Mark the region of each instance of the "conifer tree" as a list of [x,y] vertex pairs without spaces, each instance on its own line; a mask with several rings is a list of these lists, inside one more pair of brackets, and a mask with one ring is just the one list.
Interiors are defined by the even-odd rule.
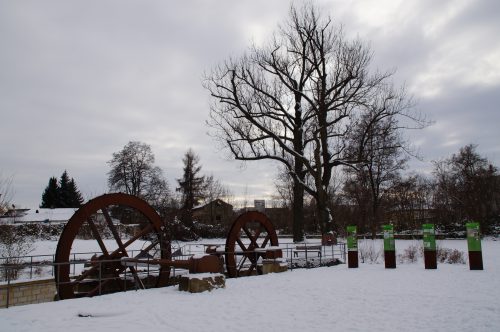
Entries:
[[75,182],[73,178],[72,177],[69,183],[69,207],[80,207],[84,201],[84,200],[80,192],[77,187]]
[[51,177],[49,180],[48,184],[44,191],[42,195],[42,202],[40,206],[40,208],[54,208],[58,207],[59,202],[59,190],[58,181],[56,177]]
[[186,153],[183,159],[184,166],[183,169],[183,178],[177,180],[179,185],[177,191],[181,193],[182,219],[185,225],[192,226],[192,209],[199,203],[203,196],[205,185],[205,177],[198,175],[202,167],[198,165],[199,161],[199,158],[190,148]]
[[83,198],[76,185],[76,183],[73,178],[70,178],[66,170],[65,170],[58,181],[56,177],[51,177],[47,186],[42,195],[42,202],[39,208],[77,208],[81,206],[83,202]]
[[61,176],[59,182],[59,200],[58,207],[64,208],[68,208],[71,204],[70,199],[71,193],[70,195],[70,190],[69,185],[70,179],[66,170],[65,170]]

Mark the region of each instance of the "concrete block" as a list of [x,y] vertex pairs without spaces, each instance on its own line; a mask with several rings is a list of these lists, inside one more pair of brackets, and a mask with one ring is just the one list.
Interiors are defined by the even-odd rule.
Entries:
[[288,269],[288,265],[280,260],[263,260],[262,269],[262,273],[264,274],[273,273],[277,273],[286,272]]
[[186,291],[192,293],[198,293],[206,291],[210,291],[217,288],[225,288],[225,279],[224,275],[218,273],[214,274],[202,273],[204,274],[190,274],[181,276],[179,286],[179,291]]

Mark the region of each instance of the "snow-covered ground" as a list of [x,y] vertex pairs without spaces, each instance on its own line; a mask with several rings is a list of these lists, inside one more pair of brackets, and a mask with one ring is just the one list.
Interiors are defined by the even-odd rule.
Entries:
[[[53,331],[169,331],[324,331],[328,330],[347,331],[500,331],[500,241],[483,241],[483,258],[485,271],[470,271],[468,265],[439,264],[437,270],[425,270],[422,261],[412,264],[399,264],[396,270],[385,270],[383,264],[360,264],[359,269],[348,269],[345,264],[314,269],[297,269],[285,273],[226,280],[226,288],[199,294],[179,292],[176,287],[127,292],[98,297],[0,309],[0,331]],[[466,250],[466,240],[440,241],[440,246]],[[418,242],[406,241],[396,241],[398,251]]]

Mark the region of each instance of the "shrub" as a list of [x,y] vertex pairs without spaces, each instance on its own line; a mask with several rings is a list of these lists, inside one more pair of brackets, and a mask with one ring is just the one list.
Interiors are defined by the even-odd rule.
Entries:
[[418,261],[418,257],[422,255],[421,252],[421,246],[417,245],[410,245],[409,247],[404,250],[403,254],[398,255],[398,256],[400,263],[414,263]]
[[0,261],[3,266],[0,270],[1,277],[7,280],[14,280],[18,278],[22,269],[24,268],[23,264],[22,257],[28,255],[33,249],[33,240],[31,236],[26,236],[19,231],[17,227],[10,225],[3,225],[0,234]]
[[444,248],[438,247],[437,250],[437,260],[439,263],[458,264],[464,264],[466,263],[465,256],[464,252],[460,251],[456,249]]
[[358,248],[358,252],[361,263],[378,263],[378,260],[381,255],[382,251],[381,247],[377,250],[375,247],[374,241],[372,240],[364,240],[359,242],[361,243],[360,244]]

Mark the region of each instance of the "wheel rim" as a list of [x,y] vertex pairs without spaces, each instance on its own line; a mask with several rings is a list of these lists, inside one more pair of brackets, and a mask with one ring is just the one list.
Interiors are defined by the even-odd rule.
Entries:
[[[85,204],[73,215],[64,228],[58,243],[55,258],[55,276],[59,299],[106,294],[129,289],[131,282],[135,285],[134,289],[166,286],[168,282],[170,267],[153,267],[152,271],[147,266],[147,275],[143,271],[134,266],[123,266],[119,260],[123,257],[142,258],[152,257],[170,259],[170,245],[162,231],[161,219],[152,207],[143,200],[131,195],[118,193],[103,195],[93,199]],[[74,273],[71,277],[71,266],[75,272],[75,253],[71,254],[71,249],[75,240],[85,229],[97,243],[100,254],[90,260],[86,257],[85,268],[80,274]],[[131,221],[139,221],[139,230],[130,239],[122,239],[116,226]],[[107,228],[111,240],[105,239],[104,233]],[[141,249],[135,252],[130,249],[142,245]],[[69,264],[73,257],[73,265]]]
[[265,256],[265,250],[261,249],[271,246],[278,246],[278,238],[276,232],[272,223],[268,217],[260,212],[250,211],[241,215],[236,219],[231,228],[227,239],[225,248],[226,254],[226,269],[229,277],[236,277],[255,274],[253,273],[261,274],[259,267],[260,262]]

